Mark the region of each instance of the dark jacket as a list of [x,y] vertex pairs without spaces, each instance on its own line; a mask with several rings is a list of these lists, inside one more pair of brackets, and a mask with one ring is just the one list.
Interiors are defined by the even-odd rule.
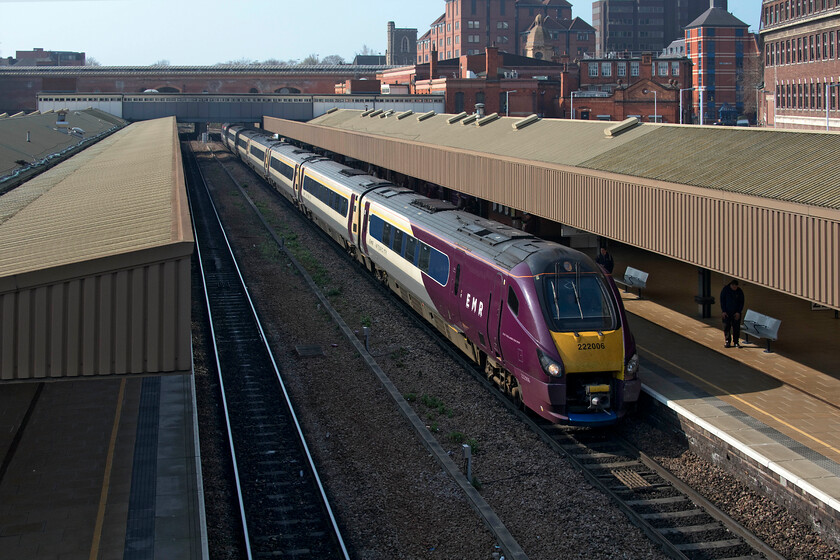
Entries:
[[596,262],[605,268],[608,273],[612,274],[614,266],[614,262],[612,257],[609,253],[603,254],[599,253],[596,258]]
[[721,310],[729,315],[733,315],[735,313],[742,313],[743,311],[745,299],[743,291],[740,287],[733,291],[728,284],[721,290],[720,299]]

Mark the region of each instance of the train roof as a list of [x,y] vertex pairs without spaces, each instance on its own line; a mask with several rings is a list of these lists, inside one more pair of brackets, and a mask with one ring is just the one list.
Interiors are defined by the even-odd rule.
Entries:
[[533,255],[543,250],[550,249],[556,252],[580,255],[576,250],[566,248],[558,244],[540,239],[524,231],[459,210],[449,202],[425,197],[407,189],[395,188],[381,188],[367,195],[371,201],[408,219],[412,224],[432,234],[506,270],[510,270]]

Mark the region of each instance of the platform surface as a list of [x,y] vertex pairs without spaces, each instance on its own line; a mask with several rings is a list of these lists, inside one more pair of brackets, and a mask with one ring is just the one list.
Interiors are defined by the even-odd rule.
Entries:
[[[0,456],[7,457],[10,446],[17,444],[11,459],[3,463],[4,472],[0,484],[0,559],[76,559],[163,558],[200,559],[206,557],[206,536],[203,532],[201,496],[190,376],[175,375],[162,377],[66,381],[38,384],[3,385],[0,396],[0,422],[5,439],[0,438]],[[26,419],[24,430],[16,443],[10,433]]]
[[830,507],[840,516],[840,381],[832,375],[817,370],[773,352],[767,353],[765,341],[751,339],[751,343],[741,342],[742,347],[725,347],[722,328],[709,321],[700,320],[675,312],[652,301],[625,294],[624,301],[642,360],[641,377],[645,391],[693,422],[699,422],[706,430],[725,441]]

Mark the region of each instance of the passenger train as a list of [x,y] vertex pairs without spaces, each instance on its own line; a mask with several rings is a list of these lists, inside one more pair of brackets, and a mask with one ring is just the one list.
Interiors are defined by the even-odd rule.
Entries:
[[515,401],[551,422],[587,426],[614,424],[640,396],[639,361],[618,288],[609,276],[585,254],[559,244],[542,240],[520,230],[470,214],[445,201],[430,198],[300,148],[261,131],[225,123],[222,130],[223,143],[384,282],[484,370],[487,376]]

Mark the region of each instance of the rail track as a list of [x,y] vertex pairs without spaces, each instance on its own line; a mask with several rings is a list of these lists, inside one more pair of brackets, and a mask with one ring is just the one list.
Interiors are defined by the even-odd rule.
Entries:
[[[671,558],[683,560],[729,559],[736,560],[784,560],[781,555],[661,466],[610,429],[577,429],[553,425],[528,413],[519,407],[487,380],[483,371],[468,360],[410,307],[370,274],[363,273],[371,284],[389,296],[427,335],[431,337],[513,413],[555,451],[566,458],[596,487],[610,497],[632,522],[636,525]],[[327,241],[337,255],[357,264],[323,232],[313,224],[312,228]],[[291,206],[287,200],[260,182],[282,204]]]
[[281,378],[273,355],[267,344],[265,335],[195,158],[188,144],[183,144],[182,148],[197,251],[207,304],[216,367],[218,372],[238,495],[244,542],[248,558],[284,557],[323,559],[345,559],[349,556]]

